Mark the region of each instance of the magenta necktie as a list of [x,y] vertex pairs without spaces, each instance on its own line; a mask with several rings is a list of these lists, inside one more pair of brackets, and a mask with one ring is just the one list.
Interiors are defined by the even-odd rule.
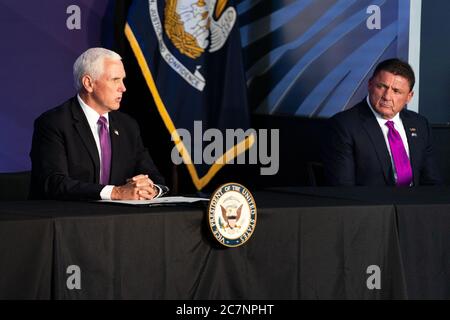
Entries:
[[388,139],[391,151],[392,156],[396,171],[397,175],[397,179],[396,186],[410,186],[412,179],[412,171],[410,161],[407,154],[401,138],[399,133],[394,127],[394,121],[387,121],[385,125],[389,128],[388,135]]
[[101,115],[97,123],[99,126],[100,150],[101,148],[101,165],[100,180],[100,184],[107,185],[109,182],[110,171],[111,161],[111,147],[109,134],[107,124],[107,119]]

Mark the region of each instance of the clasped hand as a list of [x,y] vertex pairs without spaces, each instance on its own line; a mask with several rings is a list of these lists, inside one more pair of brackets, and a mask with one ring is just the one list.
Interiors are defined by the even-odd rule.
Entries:
[[127,183],[121,186],[114,186],[111,196],[112,200],[150,200],[154,198],[158,193],[157,189],[154,184],[152,180],[146,175],[141,174],[128,179],[127,178]]

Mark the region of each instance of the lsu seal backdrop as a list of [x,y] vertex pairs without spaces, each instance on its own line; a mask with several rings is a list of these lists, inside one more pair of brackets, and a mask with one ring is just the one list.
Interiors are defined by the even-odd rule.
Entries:
[[208,209],[208,219],[211,231],[215,239],[224,246],[231,247],[236,247],[240,246],[249,240],[255,229],[257,217],[257,211],[255,202],[253,197],[249,190],[243,186],[237,183],[228,183],[221,186],[215,191],[211,197]]

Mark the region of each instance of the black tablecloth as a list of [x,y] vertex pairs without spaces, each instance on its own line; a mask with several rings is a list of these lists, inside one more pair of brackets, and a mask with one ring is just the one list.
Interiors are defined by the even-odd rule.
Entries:
[[[450,234],[449,188],[386,189],[358,188],[289,188],[254,193],[258,209],[257,225],[252,238],[243,246],[236,248],[221,248],[209,234],[205,207],[138,207],[93,203],[46,201],[0,202],[0,298],[89,299],[359,299],[450,298]],[[71,265],[80,269],[80,290],[67,284],[73,279]],[[374,266],[380,269],[380,288],[372,287]]]

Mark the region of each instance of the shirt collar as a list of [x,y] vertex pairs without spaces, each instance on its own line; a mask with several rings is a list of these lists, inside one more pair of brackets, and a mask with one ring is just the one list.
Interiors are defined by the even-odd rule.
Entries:
[[380,114],[376,112],[371,104],[369,97],[368,95],[366,98],[367,104],[368,104],[370,109],[373,113],[380,125],[385,125],[386,122],[390,120],[391,121],[392,121],[397,125],[401,124],[400,113],[397,113],[393,118],[388,120],[383,118]]
[[[100,116],[95,110],[84,102],[78,94],[77,93],[77,98],[80,105],[88,121],[91,126],[96,125],[98,120]],[[108,125],[109,123],[109,117],[108,113],[106,113],[102,115],[106,118]]]

